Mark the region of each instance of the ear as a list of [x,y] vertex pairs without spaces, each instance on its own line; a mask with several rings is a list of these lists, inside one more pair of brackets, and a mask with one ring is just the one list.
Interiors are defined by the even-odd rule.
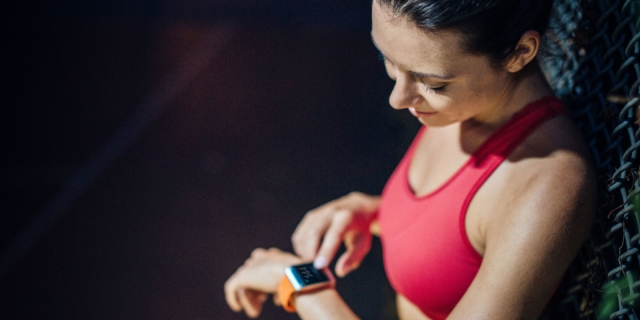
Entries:
[[529,63],[535,58],[539,50],[540,44],[540,35],[537,31],[529,30],[523,34],[519,41],[516,45],[515,49],[512,55],[508,60],[508,62],[505,67],[506,71],[511,73],[515,73],[521,70]]

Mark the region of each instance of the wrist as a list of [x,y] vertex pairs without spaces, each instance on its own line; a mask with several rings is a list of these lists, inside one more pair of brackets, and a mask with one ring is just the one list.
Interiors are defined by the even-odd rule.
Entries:
[[316,305],[321,305],[336,298],[336,297],[340,297],[336,289],[334,288],[326,288],[322,290],[319,290],[302,294],[297,294],[297,293],[293,295],[293,300],[296,306],[297,311],[302,310],[308,310],[313,309]]
[[274,265],[274,272],[278,273],[279,278],[283,277],[285,274],[285,269],[292,266],[302,264],[305,262],[302,259],[297,256],[293,255],[287,255],[289,256],[281,260],[280,263]]
[[327,289],[333,288],[335,284],[335,280],[329,269],[316,269],[311,262],[288,267],[284,269],[284,274],[277,288],[277,295],[284,309],[290,312],[295,312],[295,298],[304,295],[309,294]]
[[355,320],[359,319],[348,306],[340,296],[335,288],[328,288],[328,289],[297,296],[295,298],[296,307],[298,307],[297,312],[301,319],[332,319]]

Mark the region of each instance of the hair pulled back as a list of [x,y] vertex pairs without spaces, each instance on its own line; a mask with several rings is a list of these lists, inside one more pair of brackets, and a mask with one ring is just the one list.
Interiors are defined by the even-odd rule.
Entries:
[[471,53],[483,55],[487,55],[495,64],[501,65],[513,54],[516,45],[525,32],[531,30],[537,31],[541,36],[545,34],[549,24],[549,20],[554,0],[375,0],[385,7],[391,9],[394,15],[407,18],[419,27],[430,31],[447,30],[453,30],[461,32],[464,36],[466,50]]

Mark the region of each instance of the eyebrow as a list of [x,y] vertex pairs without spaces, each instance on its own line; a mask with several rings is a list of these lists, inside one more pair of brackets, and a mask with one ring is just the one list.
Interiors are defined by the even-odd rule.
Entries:
[[[423,78],[432,78],[440,80],[449,80],[455,78],[454,76],[448,75],[441,75],[426,73],[417,72],[413,71],[409,71],[412,75]],[[371,32],[371,39],[374,46],[384,58],[388,60],[393,63],[382,51],[378,46],[373,37],[373,35]]]
[[409,72],[415,76],[423,78],[434,78],[440,80],[450,80],[454,78],[453,76],[448,76],[450,75],[445,76],[434,74],[429,74],[411,71]]

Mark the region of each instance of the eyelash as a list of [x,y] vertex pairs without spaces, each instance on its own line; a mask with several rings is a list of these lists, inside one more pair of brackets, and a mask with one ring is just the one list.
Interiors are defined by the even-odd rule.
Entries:
[[441,93],[445,90],[446,86],[447,85],[443,85],[439,87],[431,87],[426,84],[421,77],[420,80],[424,86],[427,91],[430,91],[436,93]]
[[[424,86],[427,92],[440,93],[444,91],[446,87],[445,85],[438,87],[431,87],[427,85],[424,81],[424,79],[418,76],[415,77],[418,77]],[[385,63],[389,61],[382,53],[379,53],[378,57],[380,61],[385,62]]]

